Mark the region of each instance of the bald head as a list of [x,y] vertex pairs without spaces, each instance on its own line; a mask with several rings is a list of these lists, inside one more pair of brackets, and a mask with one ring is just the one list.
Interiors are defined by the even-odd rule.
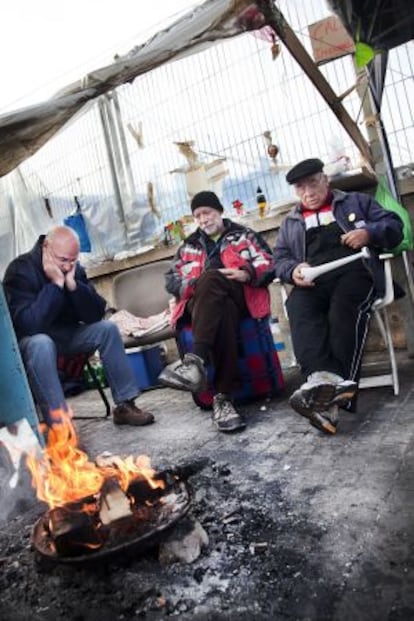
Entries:
[[46,240],[52,243],[62,244],[69,245],[74,244],[78,246],[78,251],[79,253],[80,243],[79,238],[76,232],[72,228],[65,226],[56,226],[48,232],[46,236]]
[[69,227],[63,226],[56,226],[47,233],[44,243],[44,247],[48,249],[57,265],[65,272],[78,260],[80,249],[80,242],[77,233]]

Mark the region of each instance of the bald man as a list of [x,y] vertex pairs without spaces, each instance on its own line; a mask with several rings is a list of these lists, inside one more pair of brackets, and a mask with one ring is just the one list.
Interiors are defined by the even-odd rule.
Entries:
[[79,262],[80,243],[77,234],[70,227],[56,226],[45,236],[41,235],[32,250],[14,259],[7,268],[4,279],[4,287],[10,311],[32,392],[47,425],[52,426],[56,420],[52,412],[68,409],[57,369],[57,355],[99,352],[115,405],[113,412],[113,422],[118,425],[145,425],[154,422],[154,415],[137,407],[134,401],[139,394],[139,389],[125,352],[118,328],[113,322],[103,320],[106,303],[88,280],[85,271]]

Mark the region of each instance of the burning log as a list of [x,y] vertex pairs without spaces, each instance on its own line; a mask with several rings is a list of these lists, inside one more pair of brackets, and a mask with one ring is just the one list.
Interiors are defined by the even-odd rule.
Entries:
[[48,436],[48,442],[41,459],[27,457],[38,499],[48,503],[50,510],[35,523],[31,542],[44,559],[74,563],[97,560],[136,546],[144,547],[153,542],[187,512],[190,504],[190,494],[180,474],[189,475],[201,468],[199,463],[182,466],[156,473],[146,455],[121,457],[105,454],[98,457],[95,463],[90,462],[87,454],[78,448],[75,430],[69,417],[60,411],[60,424],[53,427]]
[[48,528],[53,541],[54,546],[58,555],[67,556],[74,556],[95,550],[103,545],[103,541],[91,515],[86,512],[74,507],[59,507],[52,509],[49,513]]
[[100,494],[100,503],[99,516],[102,524],[107,525],[115,521],[132,515],[132,512],[130,502],[128,498],[121,488],[118,479],[114,477],[105,480],[102,486]]
[[[39,518],[34,527],[32,535],[32,542],[35,549],[40,555],[40,560],[68,563],[91,563],[122,553],[123,557],[127,551],[144,549],[162,540],[162,535],[187,513],[191,501],[189,492],[184,482],[177,480],[165,489],[152,490],[147,484],[147,492],[150,499],[143,499],[144,481],[133,481],[128,489],[125,497],[131,502],[130,507],[132,514],[103,525],[98,509],[99,499],[91,497],[64,507],[52,509]],[[137,498],[134,492],[139,489]],[[155,493],[159,497],[154,499]]]

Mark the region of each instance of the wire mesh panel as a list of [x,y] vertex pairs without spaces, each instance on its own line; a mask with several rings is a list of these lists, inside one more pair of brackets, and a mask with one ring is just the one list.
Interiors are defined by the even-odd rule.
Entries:
[[[191,192],[205,184],[219,194],[227,212],[234,216],[233,201],[240,201],[247,212],[257,210],[256,195],[259,186],[270,205],[276,206],[292,195],[284,177],[288,168],[302,158],[316,156],[328,163],[342,153],[354,168],[361,165],[359,152],[340,123],[304,72],[282,44],[279,55],[272,53],[273,34],[265,29],[217,44],[197,54],[160,67],[92,103],[38,152],[19,167],[19,197],[24,189],[28,197],[24,204],[42,217],[33,217],[30,231],[58,222],[80,208],[84,215],[92,241],[92,261],[112,257],[120,252],[158,241],[166,224],[188,214]],[[414,131],[412,126],[414,93],[412,43],[391,51],[384,98],[383,119],[389,138],[395,166],[413,162]],[[355,88],[356,76],[351,55],[321,65],[321,71],[338,96],[350,89],[342,104],[366,134],[360,96]],[[281,0],[278,5],[296,34],[311,55],[312,49],[308,25],[330,15],[325,4],[315,0]],[[13,183],[0,182],[0,204],[18,209],[16,186],[16,173],[10,173]],[[14,221],[17,251],[28,246],[28,232],[20,232],[16,223],[23,222],[23,216]],[[275,158],[268,154],[269,143],[278,147]]]
[[414,46],[412,41],[390,51],[389,55],[382,110],[382,116],[389,140],[394,166],[399,167],[414,162],[414,128],[413,124],[414,114],[414,82],[413,78],[414,68]]

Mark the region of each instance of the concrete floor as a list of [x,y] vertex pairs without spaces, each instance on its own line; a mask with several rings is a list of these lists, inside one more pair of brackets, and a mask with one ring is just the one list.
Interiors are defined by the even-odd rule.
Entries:
[[[38,568],[30,541],[34,521],[46,509],[24,487],[12,519],[3,522],[0,531],[0,619],[7,621],[107,621],[143,619],[157,621],[171,617],[184,621],[406,621],[414,619],[414,421],[413,416],[414,362],[403,355],[399,361],[401,393],[395,398],[390,387],[361,390],[356,414],[343,413],[336,437],[322,435],[288,407],[288,397],[301,381],[297,369],[287,372],[285,395],[241,408],[248,424],[245,431],[231,436],[220,433],[212,426],[209,412],[198,410],[189,394],[165,388],[145,391],[137,403],[153,411],[157,423],[143,428],[115,427],[111,419],[97,419],[105,412],[97,391],[88,391],[69,400],[76,416],[94,416],[92,420],[75,419],[80,445],[92,459],[105,450],[124,456],[148,454],[156,468],[207,458],[210,463],[188,480],[193,496],[191,512],[209,535],[209,545],[195,562],[163,565],[154,554],[135,557],[126,567],[115,562],[90,570],[57,565],[52,571]],[[13,498],[9,489],[9,500],[1,499],[0,513],[11,507]]]
[[[319,570],[315,581],[327,576],[337,585],[337,593],[326,592],[324,596],[335,601],[325,619],[372,619],[403,620],[414,619],[414,421],[413,413],[414,361],[404,357],[399,361],[401,385],[400,395],[395,397],[390,387],[361,390],[357,414],[343,413],[335,437],[324,436],[289,408],[287,397],[300,382],[299,371],[289,370],[285,396],[266,402],[260,402],[242,408],[248,424],[246,431],[235,435],[220,434],[212,425],[209,412],[198,410],[189,394],[164,388],[143,392],[137,404],[152,410],[156,418],[156,424],[143,428],[115,427],[111,420],[76,421],[82,445],[92,457],[105,450],[124,455],[144,453],[149,454],[154,464],[169,464],[204,455],[230,468],[232,486],[240,491],[253,491],[273,515],[277,509],[268,493],[272,482],[278,484],[291,515],[297,516],[297,525],[305,523],[320,528],[320,534],[309,553]],[[78,416],[104,413],[102,405],[94,390],[71,399],[71,405]],[[288,618],[317,619],[322,616],[301,600],[301,611]],[[293,538],[300,549],[302,535],[299,525]],[[272,613],[268,619],[286,618]],[[309,593],[309,599],[319,596]]]

